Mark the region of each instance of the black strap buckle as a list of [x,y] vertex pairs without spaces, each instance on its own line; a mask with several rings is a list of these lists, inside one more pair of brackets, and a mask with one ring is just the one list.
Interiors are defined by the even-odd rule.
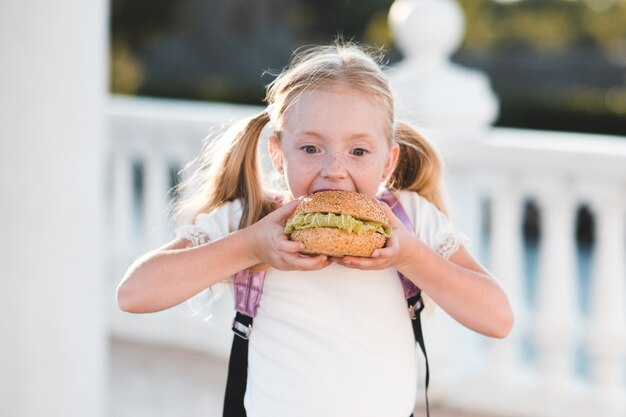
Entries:
[[232,330],[234,334],[245,340],[249,340],[252,329],[252,324],[246,324],[241,322],[237,320],[237,316],[233,319],[232,326]]
[[425,307],[422,297],[420,295],[415,303],[409,305],[408,310],[411,320],[416,320]]

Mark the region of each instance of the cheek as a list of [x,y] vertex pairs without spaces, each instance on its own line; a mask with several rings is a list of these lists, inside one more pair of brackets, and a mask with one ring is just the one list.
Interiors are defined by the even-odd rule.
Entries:
[[296,153],[285,153],[283,157],[283,163],[286,169],[288,169],[292,172],[309,172],[315,170],[317,163],[310,158],[304,157]]

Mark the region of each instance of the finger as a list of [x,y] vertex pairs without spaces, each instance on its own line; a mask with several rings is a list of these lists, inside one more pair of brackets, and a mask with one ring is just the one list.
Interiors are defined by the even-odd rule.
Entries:
[[341,258],[337,258],[337,263],[347,267],[358,269],[371,269],[370,265],[372,264],[370,258],[360,257],[345,256]]
[[282,234],[283,238],[277,237],[275,240],[275,247],[279,250],[290,253],[294,253],[302,251],[304,248],[304,244],[300,242],[291,241],[287,239],[285,235]]
[[301,270],[318,270],[330,265],[330,261],[327,256],[323,255],[310,256],[308,255],[296,254],[298,255],[292,255],[285,260],[291,264],[294,269]]
[[275,247],[279,250],[292,253],[302,251],[304,248],[304,243],[296,241],[291,241],[287,235],[283,233],[282,229],[276,233],[273,238],[273,242]]
[[402,223],[389,206],[385,203],[381,201],[378,202],[378,203],[385,213],[390,220],[390,226],[394,229],[401,226],[403,224]]
[[392,226],[393,228],[391,235],[385,241],[383,247],[392,247],[397,245],[399,241],[399,237],[404,233],[406,229],[405,230],[401,224],[397,227]]
[[396,251],[395,247],[383,247],[385,248],[376,249],[372,254],[372,258],[379,258],[377,259],[389,258],[393,256],[396,252]]
[[347,267],[359,269],[371,270],[384,269],[392,267],[393,256],[389,256],[394,254],[383,249],[379,249],[376,251],[383,251],[378,256],[366,257],[360,257],[346,256],[337,260],[337,263],[341,264]]
[[273,211],[270,215],[282,223],[286,222],[287,218],[291,216],[293,212],[300,202],[300,199],[295,199],[285,204]]
[[372,258],[381,259],[389,259],[394,257],[398,254],[399,250],[399,240],[398,233],[394,233],[387,241],[385,247],[376,249],[372,253]]
[[305,267],[305,269],[310,271],[315,270],[319,270],[324,268],[330,265],[331,261],[325,256],[320,256],[319,259],[312,263],[307,263]]

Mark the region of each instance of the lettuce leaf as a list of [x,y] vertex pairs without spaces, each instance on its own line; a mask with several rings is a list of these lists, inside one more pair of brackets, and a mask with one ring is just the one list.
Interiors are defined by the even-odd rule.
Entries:
[[285,226],[284,233],[289,234],[296,230],[306,229],[316,227],[322,227],[337,228],[345,231],[359,234],[370,231],[376,232],[381,234],[387,238],[391,237],[392,231],[391,227],[386,227],[379,222],[359,219],[347,214],[325,213],[307,213],[305,214],[299,214],[290,219]]

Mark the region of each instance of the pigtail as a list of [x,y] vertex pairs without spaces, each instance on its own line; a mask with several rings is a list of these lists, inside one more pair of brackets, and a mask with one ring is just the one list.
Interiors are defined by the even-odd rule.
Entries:
[[251,225],[275,209],[274,199],[262,191],[262,176],[257,150],[258,143],[261,132],[270,119],[268,113],[264,112],[238,122],[217,138],[208,143],[200,161],[195,161],[198,169],[181,185],[180,189],[189,193],[189,198],[181,200],[176,206],[176,217],[185,221],[193,220],[199,213],[208,212],[230,201],[241,199],[243,211],[239,227],[241,228]]
[[389,189],[404,190],[416,192],[432,203],[443,213],[447,213],[445,201],[445,194],[442,183],[443,162],[436,148],[424,137],[407,123],[398,122],[395,131],[395,139],[400,147],[399,157],[395,169],[384,185]]

